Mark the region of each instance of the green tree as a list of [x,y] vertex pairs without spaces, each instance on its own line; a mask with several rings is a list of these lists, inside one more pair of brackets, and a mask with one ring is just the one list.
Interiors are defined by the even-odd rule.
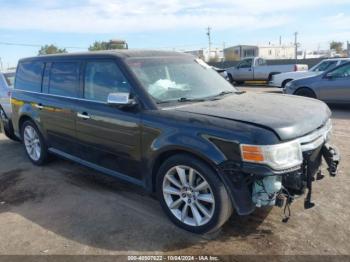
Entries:
[[342,42],[332,41],[330,44],[330,48],[331,50],[335,50],[337,53],[341,53],[343,50],[343,44]]
[[89,51],[109,50],[120,49],[127,49],[127,45],[125,41],[114,41],[112,40],[108,42],[102,41],[96,41],[89,47]]
[[47,45],[40,47],[42,48],[38,51],[38,55],[57,54],[55,53],[67,53],[67,50],[65,49],[61,49],[56,46],[52,44],[51,45]]

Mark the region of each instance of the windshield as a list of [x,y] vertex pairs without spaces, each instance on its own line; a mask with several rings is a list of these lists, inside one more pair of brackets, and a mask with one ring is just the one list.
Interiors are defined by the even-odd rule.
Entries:
[[11,88],[13,88],[14,84],[15,77],[15,73],[4,73],[4,76],[8,86]]
[[187,57],[157,57],[155,58],[133,58],[127,59],[127,63],[130,67],[149,94],[159,103],[175,101],[184,101],[202,99],[220,95],[229,92],[236,92],[238,91],[213,69],[201,60]]
[[317,72],[322,72],[332,68],[336,66],[337,62],[338,61],[325,61],[321,62],[310,69],[310,71]]

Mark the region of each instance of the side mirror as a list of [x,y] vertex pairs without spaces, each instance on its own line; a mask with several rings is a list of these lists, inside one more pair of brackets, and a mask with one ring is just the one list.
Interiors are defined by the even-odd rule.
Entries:
[[123,92],[120,92],[116,93],[110,93],[107,98],[107,104],[118,107],[124,107],[136,105],[136,101],[134,99],[130,99],[130,93]]

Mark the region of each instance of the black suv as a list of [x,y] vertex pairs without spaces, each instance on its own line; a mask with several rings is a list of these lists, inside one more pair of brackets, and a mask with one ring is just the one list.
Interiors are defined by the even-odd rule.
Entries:
[[15,134],[22,140],[29,159],[36,165],[43,165],[51,153],[57,155],[140,186],[151,192],[156,193],[164,210],[174,223],[187,230],[197,233],[203,233],[216,230],[222,226],[234,210],[240,215],[250,214],[258,207],[290,204],[296,195],[301,195],[308,189],[304,207],[311,207],[311,182],[320,177],[319,173],[322,157],[328,163],[331,176],[335,176],[339,159],[337,150],[329,146],[327,142],[331,128],[330,111],[325,103],[311,99],[273,94],[256,94],[239,92],[208,65],[190,55],[173,52],[149,51],[116,51],[45,56],[23,59],[19,61],[16,76],[15,89],[12,96],[13,122]]

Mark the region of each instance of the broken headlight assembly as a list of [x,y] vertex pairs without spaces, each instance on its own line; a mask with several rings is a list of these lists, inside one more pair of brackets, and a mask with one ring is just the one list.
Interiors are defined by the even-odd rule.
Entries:
[[299,141],[293,141],[274,145],[251,145],[241,144],[241,154],[243,162],[248,162],[252,163],[263,164],[268,166],[277,171],[282,171],[287,169],[301,166],[303,159],[301,147]]

